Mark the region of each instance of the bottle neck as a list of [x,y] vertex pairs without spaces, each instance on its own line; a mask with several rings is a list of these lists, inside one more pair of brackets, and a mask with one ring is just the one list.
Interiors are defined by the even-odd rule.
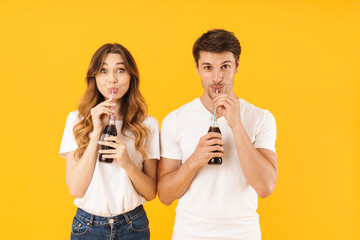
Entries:
[[218,127],[217,117],[214,118],[214,116],[211,116],[211,120],[210,125],[212,127]]
[[109,125],[115,125],[115,116],[113,113],[110,117]]

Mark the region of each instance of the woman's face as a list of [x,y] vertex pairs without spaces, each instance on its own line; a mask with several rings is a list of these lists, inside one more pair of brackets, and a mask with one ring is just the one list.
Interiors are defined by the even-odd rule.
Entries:
[[112,92],[114,92],[114,100],[119,100],[125,95],[129,88],[131,75],[126,68],[125,63],[123,57],[119,54],[110,53],[105,57],[104,62],[99,71],[95,76],[97,87],[100,92],[106,100],[112,97]]

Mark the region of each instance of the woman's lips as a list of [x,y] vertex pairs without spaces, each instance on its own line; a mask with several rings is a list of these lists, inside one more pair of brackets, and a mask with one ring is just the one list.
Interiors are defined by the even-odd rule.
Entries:
[[117,92],[118,88],[110,88],[108,89],[110,93],[114,92],[115,94]]

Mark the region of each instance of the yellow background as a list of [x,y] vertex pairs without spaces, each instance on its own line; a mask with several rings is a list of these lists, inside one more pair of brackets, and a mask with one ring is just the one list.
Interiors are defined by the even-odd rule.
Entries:
[[[75,208],[65,183],[65,160],[57,156],[67,114],[76,109],[85,88],[84,78],[91,57],[97,48],[108,42],[119,42],[129,49],[137,61],[141,74],[141,89],[149,106],[149,113],[157,118],[161,123],[166,114],[201,94],[202,90],[199,78],[196,74],[191,53],[193,43],[201,34],[211,28],[223,28],[233,31],[240,40],[243,50],[234,88],[237,95],[262,108],[269,109],[276,117],[278,129],[277,150],[280,170],[276,190],[269,198],[259,200],[259,211],[263,240],[357,239],[360,235],[360,166],[359,162],[360,126],[359,96],[360,88],[360,2],[340,0],[248,1],[123,1],[116,0],[93,1],[20,1],[0,0],[0,66],[1,70],[0,145],[0,195],[0,239],[68,239]],[[153,239],[170,239],[176,203],[169,207],[163,205],[156,199],[146,204]]]

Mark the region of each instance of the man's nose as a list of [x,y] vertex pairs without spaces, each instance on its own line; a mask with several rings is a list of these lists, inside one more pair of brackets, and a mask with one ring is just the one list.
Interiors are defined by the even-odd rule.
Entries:
[[215,70],[214,72],[214,76],[213,78],[215,83],[217,83],[221,82],[223,78],[223,74],[221,70]]

